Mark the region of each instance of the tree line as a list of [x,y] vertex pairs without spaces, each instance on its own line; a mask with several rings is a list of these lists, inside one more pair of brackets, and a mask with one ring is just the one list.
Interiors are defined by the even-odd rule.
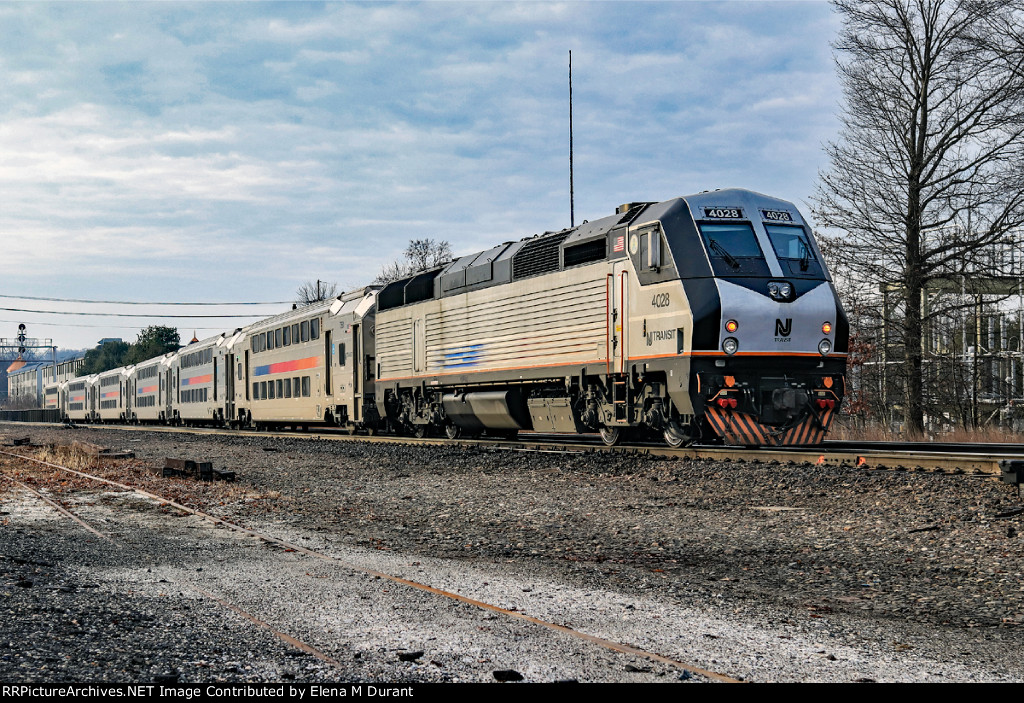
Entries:
[[[840,135],[825,147],[831,165],[821,173],[812,211],[830,258],[831,268],[852,316],[855,348],[880,380],[882,400],[912,434],[922,433],[927,421],[956,422],[947,392],[964,372],[969,347],[963,340],[946,346],[962,358],[948,369],[949,358],[936,356],[932,336],[943,324],[960,317],[967,325],[977,307],[1007,294],[1020,271],[1007,266],[1019,259],[1024,211],[1024,7],[1019,0],[833,0],[843,26],[834,45],[844,96]],[[974,343],[972,363],[977,364],[980,344]]]
[[163,326],[150,326],[140,332],[135,343],[129,343],[121,341],[109,341],[86,352],[84,362],[78,373],[79,377],[102,372],[123,366],[133,365],[181,348],[179,333],[176,328]]

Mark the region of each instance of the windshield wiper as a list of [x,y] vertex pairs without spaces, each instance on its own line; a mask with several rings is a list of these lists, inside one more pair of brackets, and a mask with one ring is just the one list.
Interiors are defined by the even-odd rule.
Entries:
[[800,262],[800,267],[801,271],[807,271],[809,267],[810,255],[810,250],[806,241],[801,238],[800,240],[800,244],[802,252]]
[[723,246],[719,244],[717,240],[708,238],[710,249],[722,258],[734,269],[739,269],[740,265],[736,258],[731,255]]

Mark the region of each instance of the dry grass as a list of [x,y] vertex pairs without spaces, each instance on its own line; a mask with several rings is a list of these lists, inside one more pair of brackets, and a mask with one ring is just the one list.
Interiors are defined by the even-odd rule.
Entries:
[[95,456],[89,454],[76,447],[66,446],[48,445],[37,451],[34,458],[44,461],[74,469],[84,471],[90,470],[98,465],[99,459]]
[[[80,471],[150,492],[176,502],[196,509],[216,511],[217,507],[244,501],[266,503],[264,509],[275,510],[274,503],[280,500],[280,494],[261,494],[239,483],[211,482],[181,478],[163,478],[160,465],[137,459],[115,459],[93,456],[76,447],[51,445],[24,453],[33,458]],[[111,490],[94,481],[33,462],[4,457],[0,462],[0,467],[4,474],[38,488],[46,489],[57,495],[82,490]],[[0,495],[12,486],[9,482],[0,480]]]
[[992,427],[969,430],[959,429],[943,432],[927,432],[922,435],[895,432],[888,428],[880,425],[855,426],[847,426],[840,420],[833,424],[827,439],[847,441],[912,441],[986,444],[997,443],[1024,444],[1024,435],[1000,428]]

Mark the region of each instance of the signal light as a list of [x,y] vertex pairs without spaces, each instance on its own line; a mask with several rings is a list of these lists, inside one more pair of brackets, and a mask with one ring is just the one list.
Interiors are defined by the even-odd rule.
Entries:
[[824,322],[822,326],[822,330],[823,334],[829,334],[832,330],[832,326],[830,322]]
[[738,402],[736,398],[721,397],[716,400],[716,403],[722,408],[735,408],[738,406]]
[[827,408],[830,409],[834,409],[836,401],[833,399],[819,399],[815,402],[817,402],[818,407],[823,410]]
[[726,322],[725,327],[726,331],[730,333],[735,333],[738,328],[738,322],[734,320],[730,320]]

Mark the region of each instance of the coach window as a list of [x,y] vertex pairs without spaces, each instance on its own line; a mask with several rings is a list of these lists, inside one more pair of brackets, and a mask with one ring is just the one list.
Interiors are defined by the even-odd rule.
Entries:
[[310,338],[313,340],[317,340],[319,337],[319,318],[315,318],[310,321]]
[[300,378],[295,376],[292,380],[293,382],[293,391],[294,397],[301,397],[301,393]]
[[310,397],[310,377],[305,375],[302,379],[302,393],[303,397]]
[[278,328],[274,331],[275,339],[275,347],[279,348],[283,346],[282,337],[282,328]]
[[345,366],[347,358],[346,355],[346,347],[345,343],[340,343],[338,346],[338,366]]
[[291,336],[290,332],[291,330],[290,326],[285,326],[282,331],[283,345],[285,346],[289,346],[291,342]]
[[274,331],[272,330],[266,333],[267,339],[267,349],[272,351],[275,347],[275,338]]
[[277,379],[275,383],[276,383],[276,393],[278,398],[284,398],[283,391],[283,383],[282,379]]
[[[290,379],[285,378],[287,379],[283,379],[283,384],[284,398],[291,398],[292,396],[291,387],[291,383]],[[278,383],[282,383],[282,381],[278,381]]]
[[299,343],[300,339],[300,326],[297,322],[291,326],[292,330],[292,343],[295,344]]
[[305,342],[309,341],[309,321],[301,321],[300,326],[301,342]]
[[268,382],[269,389],[268,387],[268,399],[276,399],[275,388],[275,384],[272,380]]
[[259,382],[253,382],[252,387],[252,398],[258,400],[259,398]]

